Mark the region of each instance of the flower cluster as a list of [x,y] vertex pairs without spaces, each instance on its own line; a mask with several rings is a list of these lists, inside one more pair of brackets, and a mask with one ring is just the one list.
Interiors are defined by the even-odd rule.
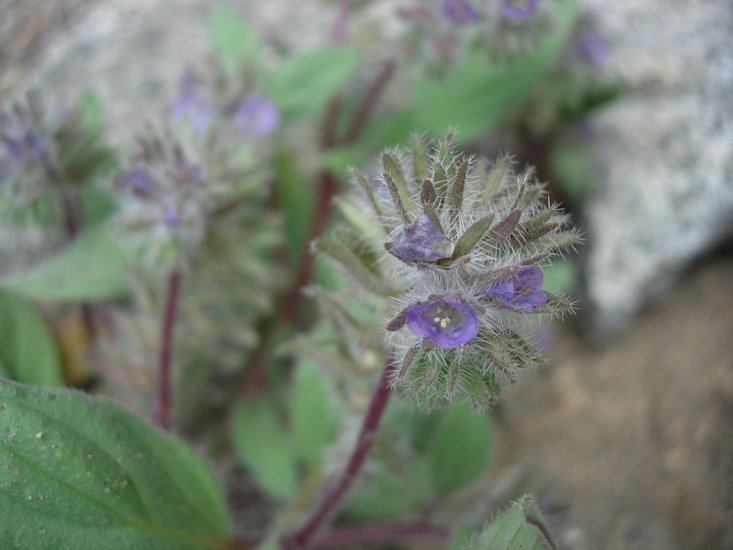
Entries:
[[464,55],[466,49],[481,44],[487,54],[498,57],[511,56],[532,51],[537,43],[553,26],[558,15],[558,2],[554,0],[493,0],[487,3],[476,0],[431,0],[404,5],[400,12],[412,33],[408,33],[408,49],[422,51],[428,70],[443,70],[451,67]]
[[336,261],[361,287],[382,298],[373,302],[389,320],[384,346],[392,352],[399,365],[393,383],[413,395],[427,408],[461,395],[470,399],[477,407],[489,407],[499,395],[501,382],[515,382],[518,370],[543,363],[527,338],[527,321],[533,317],[560,315],[572,311],[572,303],[543,289],[543,266],[556,251],[571,245],[580,239],[562,212],[547,201],[543,186],[537,181],[532,168],[517,174],[507,156],[490,166],[482,160],[455,154],[450,138],[431,146],[414,136],[411,151],[395,150],[383,153],[380,174],[371,181],[363,174],[354,172],[360,190],[345,202],[351,206],[344,210],[353,230],[340,230],[338,240],[322,240],[316,247]]

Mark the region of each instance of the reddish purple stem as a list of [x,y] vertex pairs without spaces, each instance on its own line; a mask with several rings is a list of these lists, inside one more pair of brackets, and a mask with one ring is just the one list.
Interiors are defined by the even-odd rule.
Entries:
[[326,485],[321,501],[305,525],[286,539],[286,545],[298,548],[307,548],[313,541],[313,537],[323,525],[336,511],[338,505],[359,473],[373,443],[375,434],[391,394],[389,383],[392,374],[396,366],[389,355],[387,360],[365,418],[354,449],[347,465],[335,483]]
[[315,549],[336,547],[349,545],[380,542],[389,542],[404,538],[421,537],[429,537],[447,539],[450,535],[450,531],[445,529],[429,525],[417,523],[413,524],[378,526],[370,526],[334,531],[317,536],[312,539],[310,546]]
[[161,338],[159,350],[159,368],[156,399],[155,421],[157,425],[166,430],[171,430],[171,366],[173,339],[173,334],[177,305],[180,291],[181,273],[174,270],[169,276],[164,314],[162,319],[161,332]]

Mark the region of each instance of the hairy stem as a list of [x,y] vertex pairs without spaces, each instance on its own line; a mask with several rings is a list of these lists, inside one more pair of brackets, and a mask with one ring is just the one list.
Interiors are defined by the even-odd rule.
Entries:
[[316,533],[332,516],[337,510],[339,504],[361,470],[368,453],[372,446],[376,432],[391,395],[389,384],[395,366],[390,353],[377,386],[373,395],[352,454],[346,466],[334,483],[326,485],[319,503],[307,522],[301,528],[291,535],[285,538],[285,544],[297,548],[307,548],[311,544]]
[[159,368],[156,397],[155,420],[156,424],[166,430],[170,430],[171,426],[171,368],[173,337],[177,305],[180,292],[181,273],[174,270],[169,276],[168,280],[166,301],[161,324],[161,337],[159,347]]

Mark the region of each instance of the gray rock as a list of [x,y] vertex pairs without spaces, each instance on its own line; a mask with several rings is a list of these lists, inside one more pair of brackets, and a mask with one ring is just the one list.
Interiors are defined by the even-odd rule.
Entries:
[[[32,85],[50,92],[55,103],[62,105],[75,103],[84,91],[91,91],[102,100],[114,143],[124,143],[147,122],[158,118],[175,91],[176,83],[187,67],[202,66],[210,52],[207,30],[211,8],[223,2],[215,0],[178,0],[174,2],[151,2],[147,0],[106,0],[77,11],[76,23],[66,25],[37,55],[37,66],[30,75],[30,80],[17,82],[14,87],[16,92]],[[257,3],[239,1],[229,3],[259,35],[285,49],[296,48],[327,42],[333,14],[316,1],[296,3],[278,1]]]
[[627,88],[621,99],[602,113],[596,122],[599,132],[596,148],[601,191],[584,209],[588,238],[587,289],[591,335],[600,339],[620,330],[641,307],[672,286],[683,269],[732,234],[733,223],[733,45],[729,37],[733,24],[733,4],[728,0],[718,0],[701,3],[693,0],[653,1],[621,0],[611,3],[600,0],[587,0],[587,5],[595,9],[600,29],[608,37],[612,50],[611,70],[625,81]]

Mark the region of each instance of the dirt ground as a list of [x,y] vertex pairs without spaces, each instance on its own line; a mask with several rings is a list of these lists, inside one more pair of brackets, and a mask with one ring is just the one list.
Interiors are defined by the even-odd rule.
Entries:
[[589,348],[568,330],[558,336],[553,352],[553,363],[548,369],[526,377],[508,393],[501,408],[500,467],[495,470],[497,480],[518,463],[545,479],[539,491],[548,506],[551,520],[568,550],[696,550],[730,550],[733,546],[733,260],[730,256],[710,261],[691,274],[663,300],[636,320],[623,335],[601,350]]

